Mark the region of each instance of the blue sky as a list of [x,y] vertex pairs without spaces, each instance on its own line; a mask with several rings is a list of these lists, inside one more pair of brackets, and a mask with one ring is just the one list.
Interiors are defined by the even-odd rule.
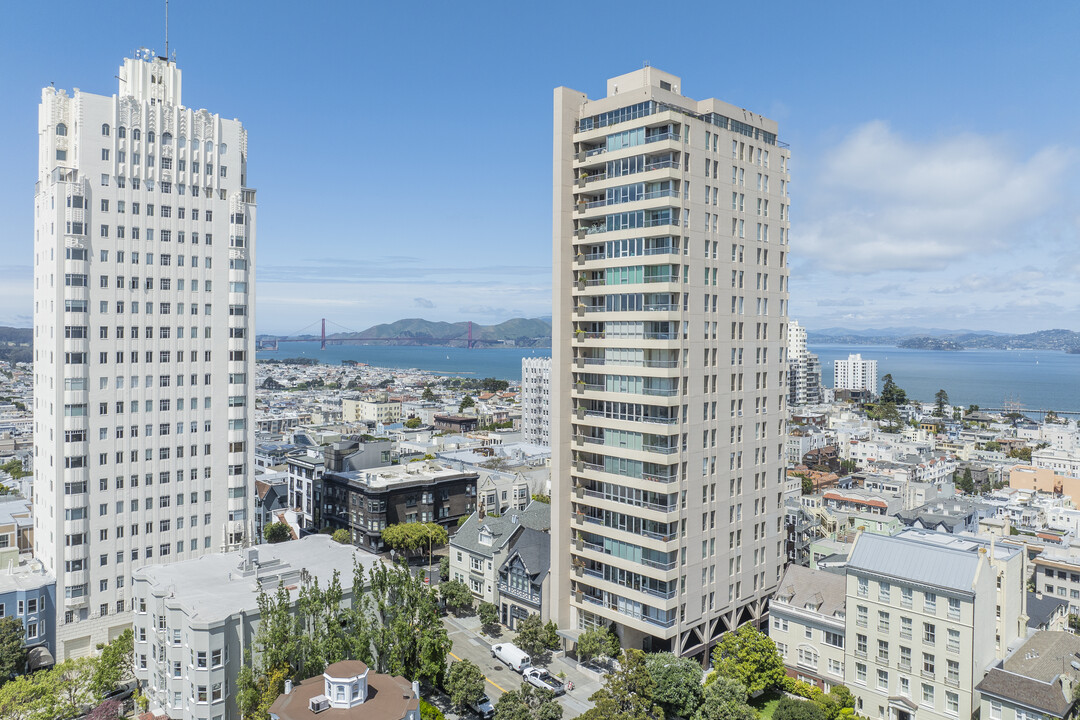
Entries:
[[[353,330],[405,317],[487,322],[550,314],[552,88],[563,84],[599,97],[607,78],[650,64],[681,76],[683,92],[694,99],[714,96],[774,118],[792,149],[791,315],[811,328],[904,325],[1025,331],[1054,327],[1080,328],[1080,224],[1076,71],[1080,64],[1080,4],[1068,2],[512,3],[368,3],[172,0],[171,46],[184,73],[184,103],[242,119],[249,131],[249,182],[259,190],[257,321],[259,332],[293,333],[323,316]],[[5,4],[0,37],[0,135],[7,141],[0,168],[0,324],[31,324],[32,185],[36,176],[36,103],[47,84],[112,95],[119,63],[140,45],[164,53],[163,0]]]

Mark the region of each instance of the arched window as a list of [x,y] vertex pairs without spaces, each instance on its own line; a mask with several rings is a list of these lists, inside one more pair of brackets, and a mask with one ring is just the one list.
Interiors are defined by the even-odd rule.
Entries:
[[154,143],[155,141],[155,134],[152,130],[147,133],[147,142],[150,143]]
[[139,128],[134,128],[132,132],[132,134],[133,140],[137,141],[141,139],[141,132]]
[[180,150],[186,148],[186,137],[180,136],[177,140],[177,146]]
[[102,135],[105,136],[109,136],[110,134],[110,126],[107,124],[103,124],[101,128]]
[[161,135],[161,142],[163,146],[171,146],[173,137],[171,133],[166,132]]
[[126,138],[126,128],[122,126],[118,126],[117,130],[119,139],[120,138]]
[[219,154],[223,155],[226,154],[227,150],[227,146],[224,142],[219,145]]
[[213,150],[213,143],[209,141],[205,141],[204,146],[204,151],[207,153],[211,153]]
[[67,126],[63,123],[58,123],[55,128],[55,134],[59,136],[67,136]]

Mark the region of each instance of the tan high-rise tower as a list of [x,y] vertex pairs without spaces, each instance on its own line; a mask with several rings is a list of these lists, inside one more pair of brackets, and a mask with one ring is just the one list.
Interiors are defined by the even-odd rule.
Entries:
[[777,141],[777,123],[715,99],[696,101],[681,95],[679,77],[648,67],[607,81],[607,97],[594,100],[565,87],[554,90],[553,259],[553,351],[551,381],[553,615],[564,631],[615,623],[624,646],[696,655],[708,649],[722,632],[761,617],[783,564],[782,503],[785,434],[789,151]]

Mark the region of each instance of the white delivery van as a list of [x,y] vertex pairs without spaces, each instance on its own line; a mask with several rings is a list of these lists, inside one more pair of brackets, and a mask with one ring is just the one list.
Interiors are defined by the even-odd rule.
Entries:
[[522,673],[525,668],[531,666],[531,659],[529,655],[519,648],[509,642],[492,646],[491,652],[492,656],[498,659],[518,673]]

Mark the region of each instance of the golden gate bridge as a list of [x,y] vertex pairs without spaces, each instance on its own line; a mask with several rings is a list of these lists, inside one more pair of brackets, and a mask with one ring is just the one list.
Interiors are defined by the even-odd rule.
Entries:
[[[318,326],[321,330],[318,339],[322,351],[329,345],[347,345],[362,344],[375,341],[389,343],[422,340],[429,344],[445,344],[465,342],[467,348],[474,348],[479,341],[473,338],[473,321],[468,322],[467,336],[463,337],[459,336],[436,338],[424,335],[394,336],[362,336],[359,331],[354,330],[333,321],[322,318],[285,337],[270,337],[257,340],[256,346],[257,350],[277,350],[280,343],[309,342],[315,341],[316,337],[308,331]],[[341,331],[333,332],[328,338],[327,329],[328,322]],[[349,337],[334,337],[346,332]]]

